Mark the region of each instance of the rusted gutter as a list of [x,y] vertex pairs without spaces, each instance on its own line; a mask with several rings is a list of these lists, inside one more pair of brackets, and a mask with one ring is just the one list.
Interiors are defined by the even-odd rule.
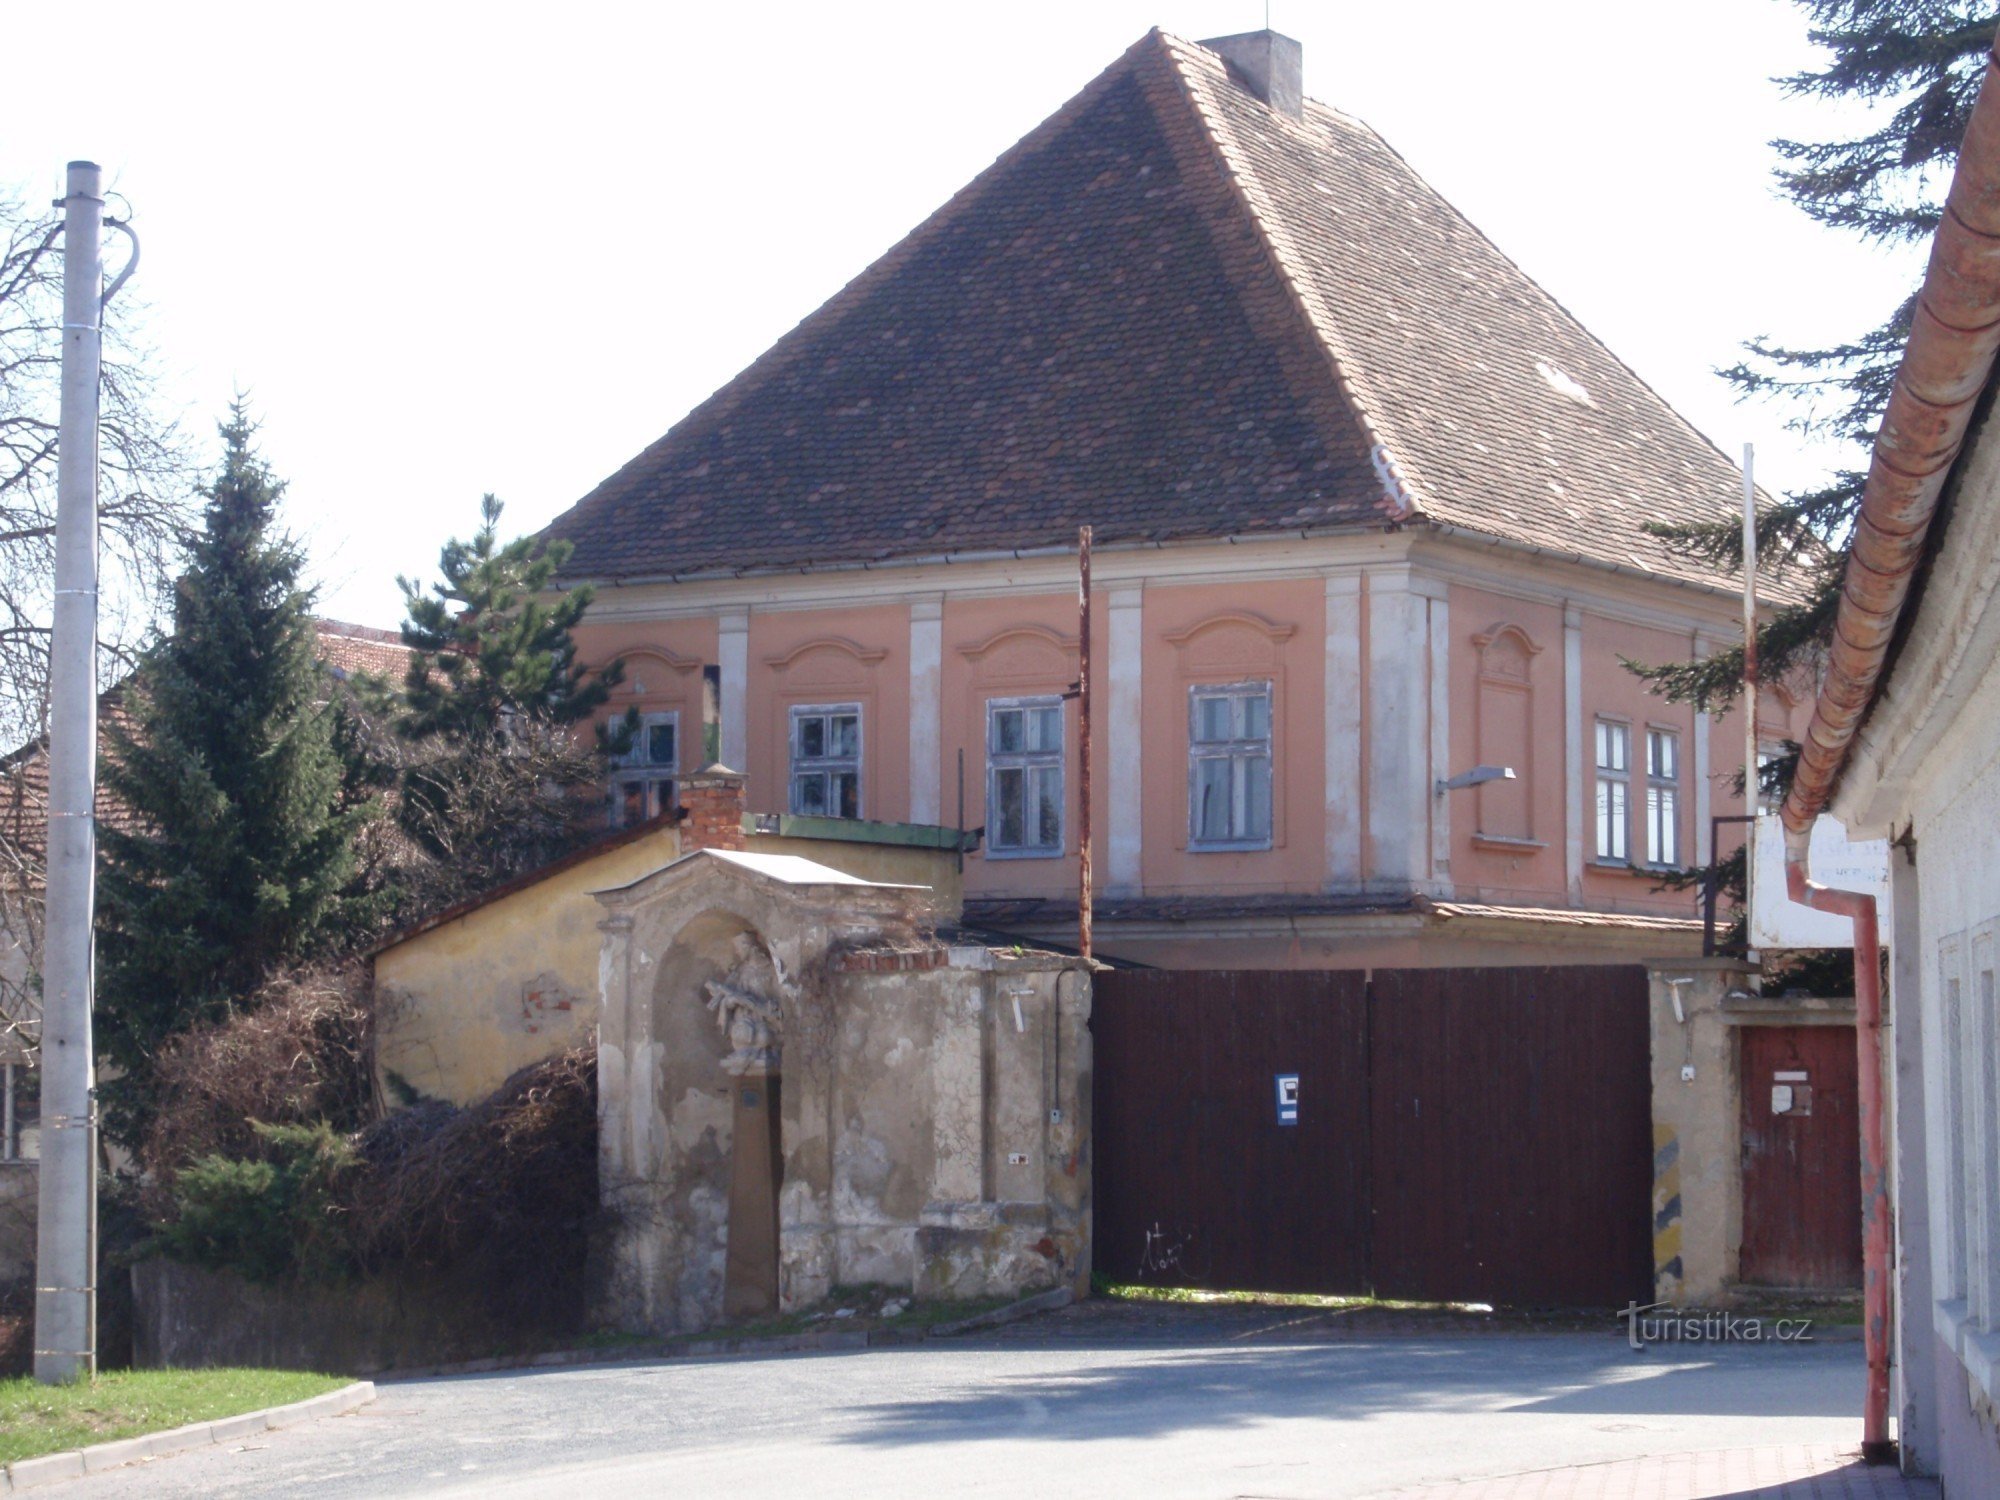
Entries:
[[1782,810],[1788,893],[1793,901],[1852,919],[1854,935],[1864,1240],[1864,1330],[1868,1369],[1863,1454],[1871,1463],[1892,1460],[1896,1448],[1888,1436],[1891,1206],[1888,1192],[1881,1042],[1881,970],[1878,910],[1872,895],[1814,885],[1808,871],[1810,831],[1832,792],[1875,695],[1940,494],[1965,440],[1975,404],[1989,380],[2000,339],[2000,83],[2000,66],[1989,52],[1987,71],[1967,129],[1902,360],[1873,453],[1843,586],[1828,669],[1806,735],[1795,780]]

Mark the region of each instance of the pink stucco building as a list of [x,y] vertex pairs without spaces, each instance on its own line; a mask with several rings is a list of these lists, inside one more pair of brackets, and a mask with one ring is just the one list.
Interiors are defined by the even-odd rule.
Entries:
[[[1094,796],[1100,952],[1173,967],[1337,967],[1602,962],[1699,946],[1694,898],[1656,890],[1658,870],[1706,860],[1711,816],[1741,810],[1727,789],[1742,731],[1653,696],[1622,662],[1684,659],[1737,638],[1738,582],[1673,554],[1646,526],[1731,515],[1741,483],[1733,466],[1358,121],[1302,97],[1298,45],[1268,32],[1196,45],[1152,32],[848,287],[550,527],[600,594],[581,633],[587,654],[628,664],[616,708],[637,707],[650,726],[621,776],[620,805],[638,812],[703,759],[703,714],[719,722],[719,759],[747,772],[752,812],[984,827],[965,872],[969,922],[1057,941],[1074,928],[1077,878],[1076,527],[1095,530]],[[1437,783],[1482,764],[1515,776],[1449,792]]]

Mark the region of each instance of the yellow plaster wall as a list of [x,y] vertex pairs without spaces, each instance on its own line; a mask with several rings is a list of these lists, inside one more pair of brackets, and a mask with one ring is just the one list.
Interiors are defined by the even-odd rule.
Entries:
[[[382,951],[374,959],[377,1073],[386,1098],[397,1100],[390,1073],[420,1093],[464,1105],[487,1095],[515,1071],[594,1037],[597,1021],[601,907],[590,893],[631,883],[671,862],[681,853],[678,830],[664,828],[580,862]],[[949,851],[754,835],[748,845],[755,852],[796,855],[864,879],[934,887],[941,917],[957,916],[961,881]]]
[[935,892],[933,904],[943,920],[955,920],[962,909],[962,876],[953,853],[943,850],[752,834],[746,841],[751,852],[795,855],[860,878],[883,883],[928,886]]
[[600,907],[589,893],[635,881],[679,856],[679,831],[663,828],[555,873],[378,953],[374,966],[377,1013],[377,1068],[386,1089],[391,1072],[425,1095],[466,1104],[490,1092],[513,1072],[593,1036],[596,1022]]

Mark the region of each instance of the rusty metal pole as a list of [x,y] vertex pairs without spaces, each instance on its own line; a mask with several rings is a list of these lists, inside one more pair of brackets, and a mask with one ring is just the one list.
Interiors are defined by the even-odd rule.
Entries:
[[1091,693],[1091,562],[1092,528],[1086,524],[1079,529],[1079,687],[1079,952],[1087,962],[1093,955],[1092,738]]

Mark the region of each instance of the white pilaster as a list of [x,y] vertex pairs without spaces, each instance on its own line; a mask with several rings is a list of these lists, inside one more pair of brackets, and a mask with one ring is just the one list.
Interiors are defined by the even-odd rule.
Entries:
[[941,820],[942,734],[941,670],[942,651],[942,598],[918,599],[910,603],[909,762],[909,821],[934,824]]
[[[718,661],[721,679],[720,732],[720,751],[723,764],[734,770],[748,773],[748,610],[724,610],[718,618]],[[782,796],[775,805],[783,805]]]
[[1143,790],[1141,771],[1144,758],[1142,717],[1143,589],[1137,585],[1111,589],[1108,599],[1109,616],[1107,761],[1108,825],[1105,894],[1115,896],[1137,895],[1142,888]]
[[1360,885],[1362,873],[1362,699],[1360,575],[1354,572],[1329,575],[1325,582],[1324,730],[1324,771],[1323,780],[1327,883],[1329,890],[1352,889]]
[[1582,607],[1566,603],[1564,607],[1564,764],[1566,808],[1565,850],[1568,891],[1572,903],[1581,903],[1587,821],[1585,801],[1585,739],[1582,691]]
[[1404,891],[1428,878],[1429,859],[1428,816],[1429,785],[1424,774],[1429,763],[1428,702],[1424,671],[1429,639],[1426,599],[1415,590],[1408,567],[1373,570],[1369,576],[1369,697],[1367,718],[1370,749],[1368,780],[1370,886]]
[[1431,840],[1429,873],[1431,895],[1449,895],[1451,842],[1450,796],[1438,797],[1433,790],[1436,780],[1452,776],[1449,725],[1450,684],[1449,673],[1450,638],[1446,590],[1442,582],[1427,590],[1428,620],[1429,752],[1423,785],[1429,810]]

